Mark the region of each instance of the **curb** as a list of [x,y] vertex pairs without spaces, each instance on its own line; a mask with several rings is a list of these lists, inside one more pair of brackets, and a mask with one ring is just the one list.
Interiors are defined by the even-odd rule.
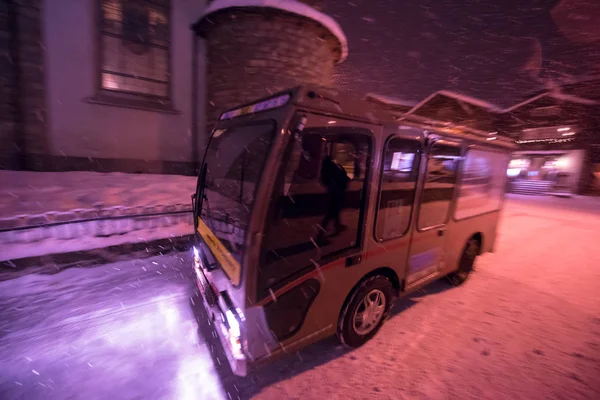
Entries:
[[54,254],[24,258],[0,262],[0,281],[10,280],[21,276],[35,273],[40,274],[53,274],[68,268],[80,268],[91,267],[124,260],[149,258],[153,256],[166,254],[173,251],[184,251],[190,249],[194,234],[176,237],[159,239],[146,242],[129,243],[88,250]]
[[144,207],[139,207],[144,213],[123,212],[121,208],[115,207],[111,210],[105,209],[93,215],[78,214],[76,210],[66,213],[56,213],[52,212],[38,215],[22,216],[0,220],[0,245],[31,244],[47,239],[68,240],[80,239],[84,237],[93,238],[101,238],[120,235],[135,231],[168,227],[183,223],[192,226],[193,220],[191,211],[188,206],[178,205],[148,208]]
[[74,209],[62,212],[54,211],[50,211],[40,214],[26,214],[5,218],[0,218],[0,232],[33,229],[43,227],[75,223],[90,222],[94,222],[100,220],[114,220],[141,217],[150,217],[158,215],[190,213],[191,209],[190,204],[180,204],[152,206],[136,206],[132,207],[116,206],[106,208],[84,209]]

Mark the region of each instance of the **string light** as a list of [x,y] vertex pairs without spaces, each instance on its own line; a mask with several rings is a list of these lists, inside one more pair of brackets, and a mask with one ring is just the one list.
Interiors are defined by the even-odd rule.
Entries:
[[517,140],[514,142],[518,144],[539,143],[561,143],[570,142],[574,140],[574,138],[565,138],[561,139],[555,138],[557,139],[542,139],[522,140]]

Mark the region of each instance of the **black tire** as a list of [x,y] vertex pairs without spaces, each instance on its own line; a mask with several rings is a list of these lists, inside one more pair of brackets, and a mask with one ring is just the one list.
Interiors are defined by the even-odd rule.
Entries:
[[[379,330],[389,315],[394,299],[394,290],[392,284],[389,279],[381,275],[377,275],[369,278],[361,282],[351,295],[341,312],[338,324],[338,336],[341,342],[345,345],[352,348],[360,347],[374,336]],[[354,318],[357,311],[362,304],[366,296],[371,294],[375,291],[380,291],[385,299],[384,310],[380,320],[376,323],[368,333],[360,334],[355,329]]]
[[449,283],[454,286],[458,286],[464,283],[468,278],[473,269],[476,258],[479,254],[480,250],[480,243],[476,239],[472,238],[467,242],[464,250],[458,265],[458,269],[447,276]]

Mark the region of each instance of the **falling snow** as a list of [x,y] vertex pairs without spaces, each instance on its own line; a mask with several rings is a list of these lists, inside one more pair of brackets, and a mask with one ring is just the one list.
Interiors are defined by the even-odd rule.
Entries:
[[[187,399],[359,398],[472,399],[600,398],[600,279],[598,241],[600,226],[600,200],[592,198],[530,198],[510,196],[501,222],[495,253],[482,256],[470,281],[455,289],[439,281],[398,302],[384,328],[365,346],[350,352],[332,338],[291,354],[241,378],[233,377],[215,331],[195,292],[189,252],[126,261],[94,268],[73,268],[47,275],[31,274],[0,282],[0,398],[53,399],[71,398],[98,399],[162,398]],[[565,30],[559,14],[572,1],[532,0],[507,7],[504,2],[429,0],[411,2],[394,0],[306,1],[312,4],[324,3],[324,14],[295,0],[215,0],[204,10],[208,14],[226,8],[263,6],[311,18],[324,26],[340,41],[342,64],[336,67],[333,80],[337,88],[360,92],[395,93],[398,97],[370,94],[372,99],[389,104],[410,105],[405,99],[423,99],[435,92],[496,111],[514,104],[543,88],[550,91],[542,96],[595,107],[599,101],[560,92],[559,86],[599,73],[600,51],[597,30],[593,41],[578,43]],[[93,208],[158,206],[188,203],[196,183],[196,177],[84,172],[58,173],[1,170],[0,175],[0,218]],[[74,251],[62,241],[50,239],[35,246],[10,243],[10,254],[33,255],[27,251]],[[20,117],[55,132],[57,123],[40,107]],[[53,155],[66,156],[80,152],[75,144],[53,141]],[[135,232],[118,240],[151,240],[158,237],[156,232]],[[76,250],[95,248],[99,242],[80,237]],[[319,261],[310,259],[323,284],[327,285]],[[1,58],[11,67],[20,61],[4,51]],[[189,233],[190,226],[178,226],[167,234]],[[91,142],[84,128],[79,144]],[[61,100],[53,99],[51,107],[66,108]],[[20,143],[1,143],[20,152]],[[269,288],[271,300],[278,302],[277,294]],[[112,238],[102,244],[121,244]],[[179,93],[182,85],[174,84],[174,92]],[[193,133],[185,122],[188,139]],[[59,91],[50,84],[50,94]],[[382,243],[373,244],[388,252]]]
[[[327,1],[326,11],[333,15],[339,15],[338,20],[348,37],[350,50],[348,59],[339,68],[336,84],[358,93],[377,92],[394,94],[404,98],[421,99],[438,90],[445,89],[462,92],[507,107],[542,89],[550,81],[561,82],[572,77],[599,73],[600,49],[598,42],[582,45],[571,41],[561,33],[560,25],[554,21],[550,11],[556,4],[557,0],[533,0],[508,6],[504,2],[443,0],[410,2],[394,0],[374,1]],[[523,67],[539,63],[540,68],[534,75]],[[540,55],[532,38],[539,41],[543,50]],[[597,30],[589,35],[599,35]],[[357,24],[357,19],[364,23]]]

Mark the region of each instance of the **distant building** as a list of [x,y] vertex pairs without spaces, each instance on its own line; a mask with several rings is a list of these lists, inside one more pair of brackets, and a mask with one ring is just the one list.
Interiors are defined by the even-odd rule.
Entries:
[[497,127],[498,114],[502,112],[499,107],[479,99],[459,93],[443,90],[434,93],[422,101],[407,113],[424,120],[428,119],[433,120],[448,122],[457,127],[462,127],[475,130],[490,136],[491,141],[498,132],[498,125]]
[[502,109],[479,99],[448,91],[436,92],[413,107],[405,103],[380,96],[367,96],[370,100],[386,105],[390,110],[398,112],[397,116],[454,129],[470,130],[489,136],[488,140],[495,140],[495,136],[500,134],[512,137],[519,146],[508,169],[509,191],[525,194],[574,193],[600,193],[600,78],[590,78],[531,95],[526,100],[507,109]]
[[193,173],[207,136],[206,129],[224,109],[303,82],[329,84],[335,64],[344,60],[347,52],[345,36],[334,20],[319,11],[322,1],[306,0],[307,5],[297,1],[235,0],[215,0],[208,5],[202,0],[0,0],[0,168],[42,170],[81,170],[159,173]]
[[514,137],[520,148],[515,154],[508,173],[511,178],[513,191],[523,193],[558,192],[583,193],[598,192],[600,187],[600,78],[591,78],[536,94],[503,112],[500,125],[503,132]]

